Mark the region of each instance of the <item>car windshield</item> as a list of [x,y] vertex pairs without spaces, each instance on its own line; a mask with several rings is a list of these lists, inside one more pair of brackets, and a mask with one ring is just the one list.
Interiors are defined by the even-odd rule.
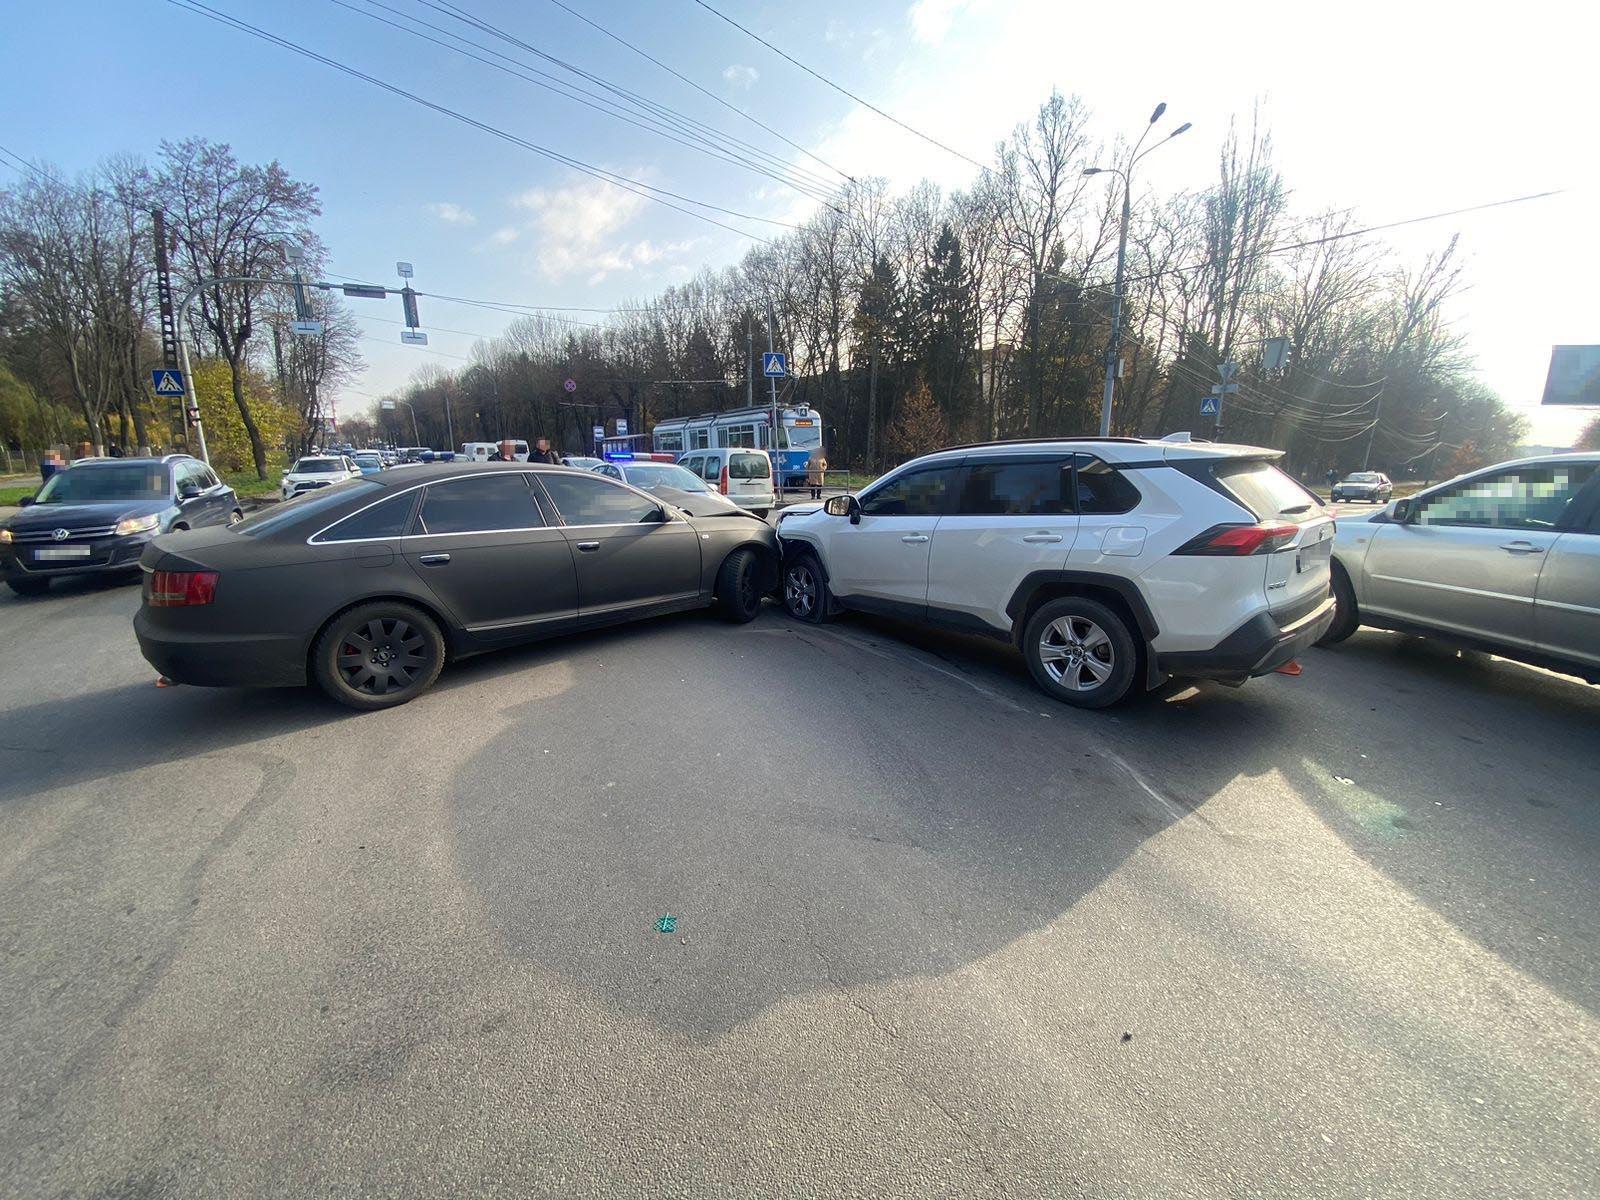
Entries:
[[1272,463],[1264,460],[1247,460],[1221,463],[1215,469],[1215,477],[1224,489],[1261,521],[1285,515],[1317,511],[1320,504],[1318,498]]
[[294,498],[274,505],[234,526],[237,532],[254,537],[264,536],[320,515],[368,493],[383,492],[383,485],[375,480],[352,478],[328,487],[311,489]]
[[732,454],[729,459],[728,470],[730,478],[744,480],[755,480],[771,478],[771,468],[769,459],[763,454]]
[[159,463],[129,463],[112,466],[95,465],[71,468],[52,477],[35,496],[35,504],[66,504],[157,499],[168,495],[167,469]]
[[710,490],[704,481],[685,468],[674,464],[636,464],[626,469],[627,482],[642,489],[651,490],[661,486],[689,492],[705,492]]
[[791,425],[784,427],[788,447],[795,449],[809,449],[820,445],[822,438],[821,425],[813,420],[798,420]]
[[300,458],[293,467],[293,473],[305,474],[335,473],[344,469],[341,460],[332,458]]
[[1381,476],[1375,473],[1365,472],[1360,472],[1349,475],[1344,482],[1351,483],[1377,483],[1381,482]]
[[373,452],[363,452],[352,456],[355,462],[359,465],[380,465],[382,461],[382,457],[379,453]]

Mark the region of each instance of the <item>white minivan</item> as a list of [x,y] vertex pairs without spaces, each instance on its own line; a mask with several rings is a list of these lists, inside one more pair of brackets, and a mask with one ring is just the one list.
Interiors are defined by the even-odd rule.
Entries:
[[[470,461],[486,462],[499,451],[500,442],[469,442],[462,445],[459,457]],[[516,461],[524,462],[528,461],[530,454],[529,444],[525,441],[512,439],[513,456]]]
[[776,503],[771,462],[765,451],[745,448],[730,447],[687,451],[680,455],[677,461],[740,507],[764,519]]

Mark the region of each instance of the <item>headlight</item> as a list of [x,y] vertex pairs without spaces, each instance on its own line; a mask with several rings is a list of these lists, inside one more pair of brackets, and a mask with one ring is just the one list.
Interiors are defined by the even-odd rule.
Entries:
[[125,518],[117,524],[114,531],[116,536],[125,536],[155,530],[159,525],[159,515]]
[[7,528],[0,528],[0,544],[11,544],[13,540],[12,532]]

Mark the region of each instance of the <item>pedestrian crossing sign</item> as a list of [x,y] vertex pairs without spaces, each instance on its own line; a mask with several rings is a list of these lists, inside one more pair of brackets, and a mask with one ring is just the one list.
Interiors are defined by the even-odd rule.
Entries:
[[158,396],[171,397],[182,397],[185,393],[183,375],[181,371],[174,369],[157,369],[152,371],[152,378],[155,392]]
[[1219,397],[1213,396],[1206,396],[1201,399],[1200,408],[1200,412],[1202,416],[1217,416],[1219,413]]

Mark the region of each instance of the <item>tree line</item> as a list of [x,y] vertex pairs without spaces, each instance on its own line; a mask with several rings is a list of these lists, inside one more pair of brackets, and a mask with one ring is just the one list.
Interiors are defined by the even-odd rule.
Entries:
[[321,210],[315,186],[292,178],[279,163],[241,164],[228,146],[195,138],[162,143],[155,163],[121,155],[74,179],[35,165],[0,195],[0,440],[10,452],[83,442],[97,448],[190,447],[194,436],[176,401],[154,397],[149,372],[163,364],[156,286],[156,211],[163,214],[175,305],[186,299],[184,332],[196,357],[196,394],[217,466],[267,477],[269,456],[309,447],[321,425],[324,393],[360,370],[354,322],[337,297],[309,293],[310,313],[324,324],[318,337],[292,336],[290,326],[296,316],[290,289],[242,281],[287,278],[286,246],[299,246],[312,279],[327,253],[310,226]]
[[[992,164],[965,189],[946,193],[928,181],[896,194],[880,179],[854,181],[793,231],[594,322],[555,310],[531,312],[475,346],[464,368],[423,367],[390,398],[407,402],[345,424],[344,436],[409,444],[548,435],[570,451],[589,446],[591,426],[626,418],[637,433],[663,418],[764,403],[759,362],[769,338],[791,361],[780,399],[821,411],[833,464],[875,470],[952,441],[1093,434],[1098,428],[1122,198],[1115,176],[1085,170],[1126,161],[1126,147],[1097,145],[1083,101],[1054,94],[995,148]],[[1129,231],[1113,434],[1214,436],[1217,424],[1198,412],[1223,363],[1237,363],[1239,391],[1223,401],[1223,437],[1284,448],[1303,478],[1368,466],[1395,474],[1447,473],[1510,455],[1525,425],[1473,376],[1468,351],[1447,316],[1465,281],[1454,237],[1414,263],[1400,260],[1345,210],[1297,213],[1268,135],[1253,118],[1228,129],[1209,186],[1172,195],[1135,194]],[[148,368],[157,362],[150,211],[165,211],[178,292],[214,277],[283,275],[281,234],[305,244],[311,275],[326,254],[313,232],[318,192],[278,166],[240,164],[227,147],[192,138],[162,145],[155,164],[119,157],[75,182],[37,169],[0,197],[0,437],[150,444],[184,437],[179,417],[149,394]],[[293,309],[285,289],[214,282],[200,288],[186,332],[198,355],[226,367],[222,417],[235,427],[240,458],[263,475],[275,436],[291,451],[318,438],[328,395],[360,369],[353,320],[336,299],[314,294],[322,338],[290,337]],[[1266,370],[1261,351],[1268,339],[1288,339],[1288,363]]]

